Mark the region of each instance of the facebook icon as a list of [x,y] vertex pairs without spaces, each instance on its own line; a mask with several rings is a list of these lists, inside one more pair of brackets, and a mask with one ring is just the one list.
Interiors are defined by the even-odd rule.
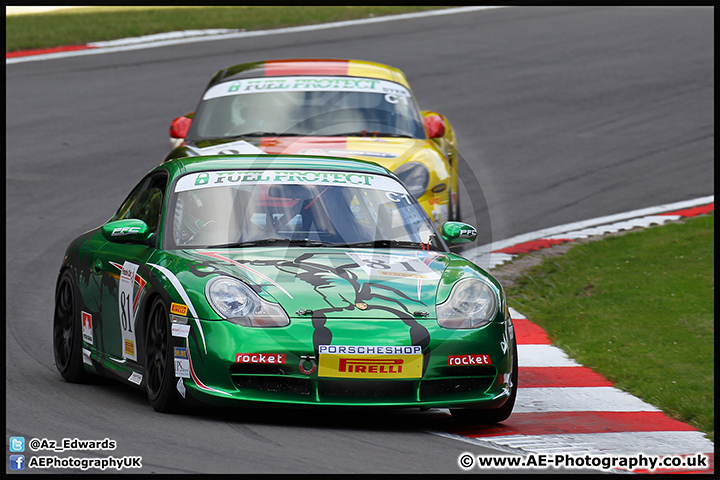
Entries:
[[11,470],[24,470],[25,459],[24,455],[10,455],[10,461],[9,466]]

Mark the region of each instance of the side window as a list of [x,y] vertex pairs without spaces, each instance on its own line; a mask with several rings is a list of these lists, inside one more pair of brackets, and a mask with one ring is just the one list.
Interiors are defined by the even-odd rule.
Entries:
[[145,179],[139,183],[127,198],[118,211],[113,220],[128,219],[138,219],[142,220],[146,223],[151,231],[155,232],[158,228],[165,190],[167,183],[167,176],[163,174],[156,174]]
[[136,201],[148,179],[144,179],[133,189],[116,213],[112,220],[119,220],[127,218],[133,218],[128,215],[131,208]]

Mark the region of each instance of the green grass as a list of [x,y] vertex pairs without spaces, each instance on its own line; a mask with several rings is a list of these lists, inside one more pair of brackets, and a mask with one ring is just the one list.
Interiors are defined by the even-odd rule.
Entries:
[[91,7],[21,15],[6,16],[6,52],[21,50],[73,45],[182,30],[209,29],[221,28],[255,30],[323,23],[435,9],[442,7],[395,6],[285,6],[279,7],[241,6],[225,7]]
[[694,426],[714,440],[714,214],[664,226],[651,228],[576,246],[563,256],[548,259],[530,270],[507,291],[510,305],[544,328],[553,342],[582,364],[602,374],[622,389],[661,409],[671,416]]

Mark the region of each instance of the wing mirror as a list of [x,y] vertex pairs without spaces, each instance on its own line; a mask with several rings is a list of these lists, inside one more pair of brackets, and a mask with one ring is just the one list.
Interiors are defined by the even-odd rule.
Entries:
[[436,114],[430,114],[423,118],[423,122],[430,138],[437,138],[441,137],[445,135],[446,128],[445,123],[443,119],[440,115]]
[[470,243],[474,242],[477,237],[477,229],[471,225],[461,222],[454,222],[450,221],[444,223],[441,228],[441,234],[443,239],[450,245],[456,245]]
[[171,123],[169,131],[171,139],[184,139],[186,138],[192,123],[192,119],[193,113],[179,117],[175,118]]
[[102,226],[102,234],[105,239],[111,242],[118,243],[145,243],[152,234],[148,226],[144,221],[137,219],[124,219],[122,220],[112,221],[107,223]]

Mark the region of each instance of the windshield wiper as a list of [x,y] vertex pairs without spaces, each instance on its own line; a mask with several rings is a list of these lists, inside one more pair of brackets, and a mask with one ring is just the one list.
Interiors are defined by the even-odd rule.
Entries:
[[356,242],[341,244],[330,244],[331,247],[358,247],[362,248],[367,247],[397,247],[419,249],[427,248],[427,245],[420,242],[393,240],[376,240],[372,241]]
[[349,132],[332,134],[324,135],[330,137],[338,136],[349,137],[368,137],[372,138],[381,137],[412,138],[414,138],[413,136],[408,134],[390,133],[385,132],[365,131],[359,131],[357,132]]
[[242,242],[236,242],[225,244],[209,246],[205,248],[230,248],[254,246],[273,245],[278,245],[282,244],[289,245],[306,246],[310,247],[315,246],[326,246],[331,245],[325,242],[305,239],[270,238],[266,239]]
[[254,131],[255,132],[250,132],[228,136],[223,138],[231,138],[254,137],[268,137],[291,136],[307,136],[303,133],[285,132],[277,133],[279,132]]

